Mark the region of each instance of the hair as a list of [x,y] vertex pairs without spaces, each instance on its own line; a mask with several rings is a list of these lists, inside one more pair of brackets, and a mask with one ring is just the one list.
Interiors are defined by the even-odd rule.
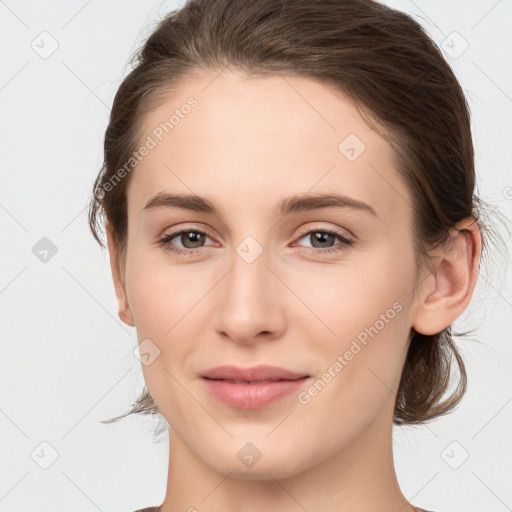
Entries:
[[[110,221],[118,249],[120,270],[123,276],[127,242],[127,188],[131,174],[119,178],[119,170],[129,162],[135,167],[132,156],[140,143],[146,114],[169,101],[171,92],[200,71],[215,72],[227,69],[251,77],[284,74],[309,77],[342,93],[351,100],[365,118],[393,147],[399,174],[412,192],[413,225],[412,234],[417,272],[429,262],[430,251],[448,240],[450,228],[463,218],[474,217],[482,234],[482,257],[486,256],[489,235],[494,234],[482,220],[486,205],[475,193],[474,151],[471,133],[469,107],[460,84],[438,48],[418,23],[404,13],[370,0],[189,0],[181,7],[164,16],[132,59],[132,69],[117,89],[104,139],[104,163],[94,182],[89,208],[89,225],[98,243],[104,247],[99,232],[104,220]],[[458,405],[467,389],[466,367],[453,339],[455,335],[450,326],[435,335],[424,335],[411,329],[409,347],[396,398],[393,422],[397,425],[419,424],[448,413]],[[115,421],[130,414],[161,414],[145,387],[143,392],[127,413],[106,422]],[[453,358],[457,364],[459,376],[455,389],[445,397],[449,385]]]

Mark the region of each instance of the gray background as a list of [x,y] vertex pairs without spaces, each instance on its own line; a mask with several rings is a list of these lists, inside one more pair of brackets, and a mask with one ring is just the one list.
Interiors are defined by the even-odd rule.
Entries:
[[[24,2],[0,1],[0,137],[2,148],[0,202],[1,239],[0,270],[0,511],[132,511],[139,507],[160,504],[166,489],[168,445],[165,435],[158,445],[151,440],[152,421],[133,417],[108,425],[98,422],[125,411],[143,387],[140,363],[132,353],[137,344],[135,330],[119,321],[106,250],[102,252],[89,232],[85,207],[102,160],[102,140],[115,90],[128,71],[128,58],[150,32],[159,17],[183,2],[115,1]],[[472,337],[461,343],[469,375],[469,390],[461,406],[453,414],[422,427],[409,427],[395,430],[395,459],[400,485],[411,503],[440,512],[500,512],[512,509],[512,402],[510,323],[512,312],[509,269],[499,271],[500,259],[482,271],[472,305],[455,324],[456,330],[477,329]],[[512,104],[511,36],[512,1],[395,1],[384,2],[413,15],[444,50],[466,93],[472,113],[480,196],[512,218],[512,178],[510,159]],[[35,253],[43,237],[50,239],[57,252],[42,262]],[[59,45],[51,55],[41,55],[55,44]]]

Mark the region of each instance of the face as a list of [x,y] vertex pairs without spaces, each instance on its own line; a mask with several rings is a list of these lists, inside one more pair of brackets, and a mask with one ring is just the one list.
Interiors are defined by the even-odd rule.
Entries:
[[[347,97],[307,77],[245,78],[226,72],[197,76],[185,83],[164,106],[147,115],[143,143],[149,137],[156,143],[133,171],[128,189],[128,243],[124,281],[129,315],[135,324],[139,342],[147,339],[151,363],[142,366],[147,388],[171,428],[171,437],[193,458],[212,469],[244,478],[286,477],[330,457],[345,454],[365,435],[368,442],[390,432],[394,401],[413,323],[414,256],[411,237],[412,197],[397,172],[390,144],[370,128]],[[281,367],[308,377],[289,386],[292,391],[269,403],[228,404],[213,393],[201,374],[222,364],[249,367],[263,364]],[[169,200],[144,208],[157,194],[198,195],[217,210],[183,208]],[[297,198],[342,195],[346,201],[298,202],[296,208],[278,209]],[[244,454],[262,456],[252,468],[242,462]],[[160,128],[179,109],[171,129]],[[192,108],[184,107],[191,96],[197,101]]]

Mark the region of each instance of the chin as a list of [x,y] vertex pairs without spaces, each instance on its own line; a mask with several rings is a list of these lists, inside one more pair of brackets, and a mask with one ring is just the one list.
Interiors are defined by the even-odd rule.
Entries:
[[[259,451],[254,446],[249,443],[243,443],[239,449],[238,442],[235,451],[231,448],[224,450],[211,460],[204,462],[218,472],[240,480],[264,480],[285,479],[293,476],[302,470],[303,460],[297,460],[297,452],[301,453],[300,449],[294,449],[291,453],[284,450],[279,450],[277,446],[267,446]],[[231,452],[235,456],[228,456]],[[248,460],[244,462],[246,456]],[[249,459],[252,455],[253,460]]]
[[248,481],[268,481],[286,479],[293,476],[298,472],[296,464],[292,467],[290,467],[289,459],[286,459],[287,462],[285,466],[278,464],[275,465],[271,464],[262,465],[258,464],[251,468],[240,468],[240,466],[232,467],[227,466],[221,472],[219,467],[215,469],[224,474],[229,474],[230,478]]

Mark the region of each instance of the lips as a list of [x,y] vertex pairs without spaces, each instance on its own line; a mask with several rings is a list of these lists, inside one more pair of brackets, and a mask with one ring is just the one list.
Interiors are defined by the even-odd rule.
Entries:
[[265,408],[301,389],[309,379],[309,375],[274,366],[261,365],[249,368],[243,368],[232,366],[222,366],[210,369],[201,375],[201,379],[211,395],[224,404],[237,409],[260,409]]
[[283,380],[287,380],[291,381],[301,379],[310,375],[304,373],[300,373],[281,367],[265,365],[260,365],[246,368],[229,365],[225,365],[209,369],[202,374],[201,377],[214,380],[222,380],[228,382],[240,384],[263,384]]
[[[221,380],[224,382],[236,384],[244,384],[261,385],[273,382],[276,382],[276,380],[267,380],[257,381],[259,380],[253,381],[238,380],[228,379],[210,379],[213,380]],[[290,379],[277,379],[280,380],[292,380]]]

